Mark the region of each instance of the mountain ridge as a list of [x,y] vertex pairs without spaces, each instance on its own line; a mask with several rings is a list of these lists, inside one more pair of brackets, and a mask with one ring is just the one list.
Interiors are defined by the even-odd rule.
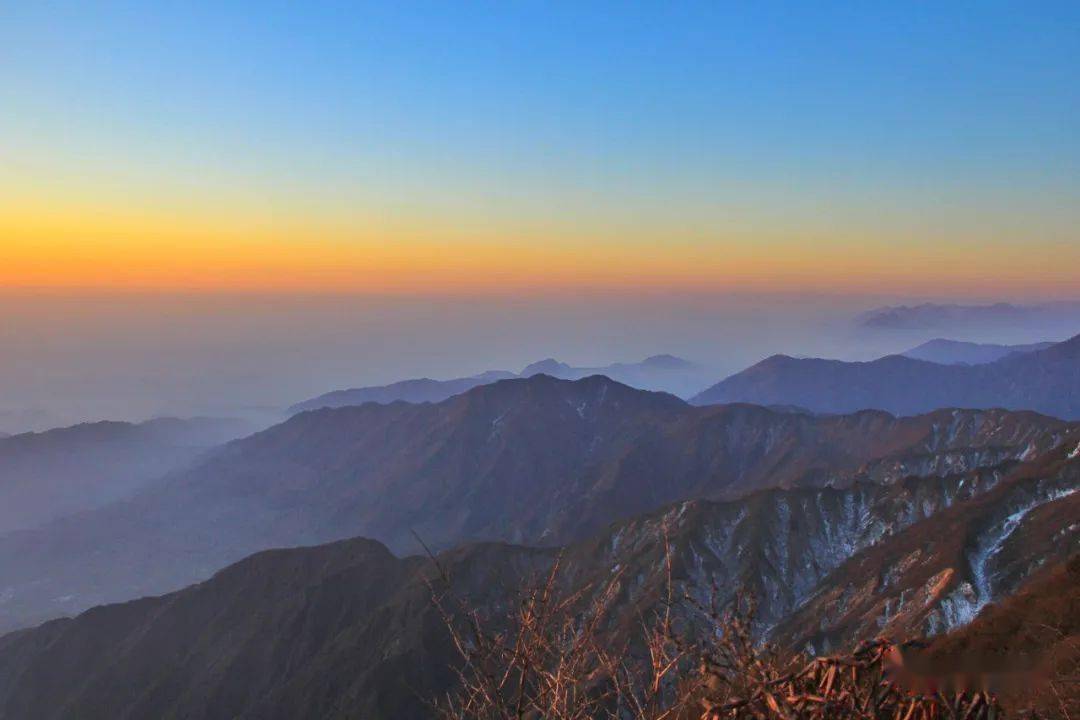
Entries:
[[96,508],[131,495],[152,482],[192,462],[211,448],[250,432],[250,426],[243,421],[209,418],[158,418],[140,423],[102,421],[43,431],[23,433],[0,438],[0,533],[29,528],[64,515]]
[[[1008,498],[1027,497],[1051,508],[1055,492],[1080,488],[1080,462],[1067,451],[1080,437],[1074,430],[1062,443],[1031,460],[944,477],[912,477],[890,485],[868,483],[848,488],[769,489],[732,501],[687,501],[612,525],[593,536],[563,548],[533,548],[501,543],[470,544],[438,554],[439,568],[422,556],[398,558],[377,541],[359,538],[314,547],[260,552],[217,572],[210,579],[170,594],[92,609],[76,618],[56,620],[0,637],[0,716],[60,719],[77,712],[83,719],[183,717],[252,719],[433,717],[429,701],[453,689],[456,654],[431,600],[430,582],[449,577],[454,593],[486,617],[496,616],[513,602],[515,587],[543,575],[557,556],[561,560],[560,583],[568,593],[580,588],[599,593],[615,577],[611,631],[636,628],[666,581],[665,547],[673,552],[672,573],[678,590],[702,599],[717,586],[729,594],[748,579],[770,621],[779,612],[802,633],[819,630],[813,607],[822,589],[865,584],[859,573],[894,575],[891,565],[866,565],[890,546],[951,540],[940,531],[958,519],[973,529],[986,512],[1000,518],[1014,512]],[[1040,518],[1031,513],[1011,533],[1017,538],[1035,531],[1045,540],[1074,521],[1068,514]],[[940,613],[946,599],[914,594],[908,599],[921,618]],[[1080,536],[1074,527],[1072,540],[1051,545],[1042,557],[1050,564],[1064,558]],[[914,617],[911,622],[889,624],[891,633],[918,633],[927,625]],[[1014,567],[1016,587],[1039,575],[1037,567]],[[930,560],[958,569],[964,561],[947,552]],[[851,629],[833,628],[849,643],[861,638]],[[884,611],[866,618],[875,631]],[[777,637],[787,637],[789,625],[779,624]],[[842,614],[848,605],[833,603]]]
[[555,546],[578,539],[613,522],[688,498],[732,498],[760,488],[851,484],[863,479],[886,484],[910,474],[942,475],[997,464],[1054,446],[1071,426],[1037,414],[994,411],[945,411],[907,419],[872,410],[848,416],[817,417],[746,405],[694,407],[671,395],[636,390],[599,375],[573,382],[538,376],[489,384],[437,404],[371,404],[303,412],[278,425],[219,448],[196,467],[174,475],[133,499],[40,528],[0,537],[0,627],[9,629],[105,602],[169,590],[197,581],[243,556],[269,547],[317,544],[359,535],[373,536],[401,553],[416,550],[414,531],[437,549],[480,539]]
[[996,361],[1015,353],[1024,353],[1047,349],[1055,342],[1044,342],[1008,345],[1003,344],[966,342],[941,338],[936,338],[898,354],[910,358],[943,364],[982,364]]
[[1027,409],[1065,419],[1080,419],[1080,334],[1042,350],[1009,355],[991,363],[975,365],[945,365],[895,354],[871,361],[853,362],[815,358],[801,359],[776,354],[724,380],[691,399],[693,404],[748,402],[766,405],[795,405],[818,413],[847,413],[874,407],[899,415],[913,415],[944,407]]
[[[502,370],[491,370],[472,376],[447,380],[424,378],[405,380],[385,385],[354,388],[329,392],[293,405],[288,410],[290,414],[325,407],[337,407],[374,402],[386,404],[401,400],[408,402],[439,402],[479,386],[506,379],[526,379],[535,375],[542,374],[566,380],[576,380],[595,375],[605,375],[616,381],[644,390],[663,391],[686,395],[698,390],[705,385],[702,368],[691,362],[668,354],[649,356],[639,363],[613,363],[605,366],[587,367],[575,367],[553,358],[548,358],[529,364],[518,373]],[[681,378],[673,373],[691,374],[693,379]]]

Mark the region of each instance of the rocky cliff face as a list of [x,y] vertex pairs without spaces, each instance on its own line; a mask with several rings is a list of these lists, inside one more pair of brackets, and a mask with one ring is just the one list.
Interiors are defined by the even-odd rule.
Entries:
[[939,478],[912,478],[890,485],[860,483],[844,489],[824,488],[762,491],[744,499],[728,502],[688,501],[656,515],[621,524],[583,551],[590,557],[603,556],[610,565],[633,570],[631,583],[656,592],[665,579],[663,564],[656,555],[666,532],[673,551],[673,572],[680,589],[700,601],[725,603],[739,590],[755,596],[762,630],[769,628],[813,595],[824,578],[858,552],[960,501],[967,500],[995,486],[1009,472],[1004,467]]
[[823,652],[860,637],[882,633],[895,636],[934,635],[970,622],[989,603],[1014,592],[1031,573],[1080,551],[1080,494],[1080,465],[1061,447],[1035,463],[1020,465],[989,492],[936,514],[856,554],[823,579],[818,590],[776,629],[775,635],[783,641]]

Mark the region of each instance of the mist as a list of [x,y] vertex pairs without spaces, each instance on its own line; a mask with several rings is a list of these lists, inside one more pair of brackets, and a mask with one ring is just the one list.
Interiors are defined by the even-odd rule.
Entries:
[[1073,311],[1022,322],[965,323],[957,327],[861,329],[856,318],[869,309],[898,302],[896,298],[859,296],[564,292],[556,295],[426,296],[180,294],[11,292],[0,295],[0,432],[15,433],[102,419],[135,421],[162,416],[243,417],[268,424],[280,419],[284,406],[333,389],[391,382],[412,377],[451,378],[491,369],[518,370],[533,361],[551,356],[574,365],[600,365],[668,352],[706,366],[716,381],[774,353],[867,360],[906,349],[933,337],[1011,343],[1059,340],[1079,331]]

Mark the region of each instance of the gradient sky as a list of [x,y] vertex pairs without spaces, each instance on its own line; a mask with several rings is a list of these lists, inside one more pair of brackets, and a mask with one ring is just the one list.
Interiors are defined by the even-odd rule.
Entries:
[[1080,4],[1073,2],[827,3],[548,3],[112,2],[27,0],[0,4],[0,287],[404,293],[563,292],[585,288],[880,293],[970,297],[1075,297],[1080,294]]

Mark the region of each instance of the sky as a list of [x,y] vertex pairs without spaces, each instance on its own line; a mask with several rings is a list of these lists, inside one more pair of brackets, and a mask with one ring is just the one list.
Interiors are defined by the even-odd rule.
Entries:
[[5,249],[0,278],[5,287],[159,290],[474,294],[587,288],[1038,296],[1076,295],[1080,280],[1080,7],[1075,3],[600,3],[60,2],[41,0],[0,6],[0,233]]
[[439,377],[524,364],[549,354],[587,365],[675,351],[731,371],[774,351],[860,357],[902,348],[897,338],[866,346],[834,331],[856,312],[888,302],[1080,299],[1080,4],[1073,2],[840,3],[712,2],[118,2],[18,0],[0,4],[0,417],[43,413],[51,418],[138,417],[286,403],[342,385],[392,381],[413,373]]

